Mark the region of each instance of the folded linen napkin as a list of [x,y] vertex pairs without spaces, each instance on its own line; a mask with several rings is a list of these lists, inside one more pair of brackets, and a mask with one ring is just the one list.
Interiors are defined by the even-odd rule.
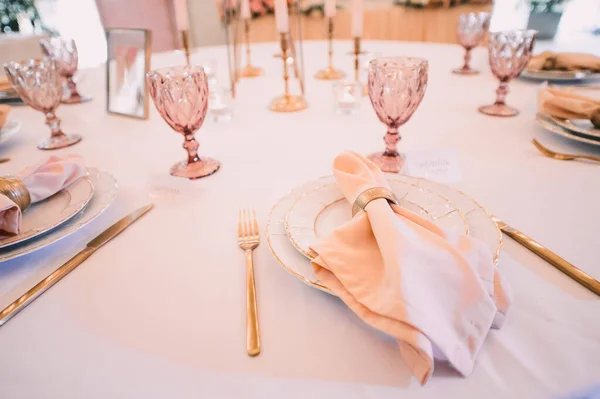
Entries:
[[[485,244],[474,238],[444,231],[431,222],[399,206],[389,204],[385,199],[378,199],[371,202],[350,221],[336,229],[331,235],[311,248],[318,256],[311,262],[316,276],[337,295],[366,323],[396,338],[402,357],[421,384],[425,384],[433,371],[434,359],[446,360],[465,376],[471,372],[477,355],[490,328],[501,326],[511,302],[509,289],[494,266],[492,255]],[[388,187],[384,175],[371,161],[356,153],[344,152],[336,158],[333,165],[336,182],[351,204],[363,190],[373,187]]]
[[0,129],[3,127],[7,119],[8,115],[10,111],[10,106],[4,104],[0,104]]
[[590,119],[596,128],[600,128],[600,101],[593,98],[576,93],[573,88],[560,89],[548,86],[540,88],[538,95],[538,102],[539,112],[559,118],[564,119]]
[[[68,187],[86,174],[86,169],[84,161],[80,156],[72,155],[64,157],[51,156],[48,160],[26,168],[16,176],[22,181],[30,193],[31,203],[39,202]],[[21,220],[21,212],[18,206],[12,201],[4,195],[0,195],[0,230],[8,233],[15,234],[19,231]]]
[[3,75],[1,76],[0,77],[0,92],[8,92],[13,91],[12,85],[10,83],[7,76]]
[[530,70],[547,70],[570,71],[583,71],[600,72],[600,57],[585,53],[555,53],[550,51],[546,51],[532,57],[527,68]]

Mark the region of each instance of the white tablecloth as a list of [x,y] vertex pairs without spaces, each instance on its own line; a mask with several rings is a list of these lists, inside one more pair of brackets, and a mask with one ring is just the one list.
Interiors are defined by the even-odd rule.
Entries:
[[[346,148],[366,153],[382,149],[384,129],[365,98],[360,114],[351,117],[333,114],[331,83],[313,80],[312,75],[326,63],[326,45],[318,42],[305,44],[308,110],[297,114],[273,114],[266,109],[271,98],[282,93],[281,61],[271,57],[277,50],[275,43],[254,46],[253,60],[265,69],[266,77],[241,82],[232,123],[207,122],[197,135],[201,152],[222,161],[222,168],[215,175],[195,182],[168,177],[168,168],[184,156],[181,140],[152,109],[150,121],[140,121],[105,114],[104,69],[86,71],[81,91],[94,96],[92,103],[59,107],[64,129],[84,135],[82,143],[55,153],[83,153],[89,165],[109,170],[118,178],[120,189],[116,202],[95,222],[67,239],[31,255],[0,264],[0,309],[82,248],[87,241],[123,215],[152,200],[158,206],[0,329],[0,398],[206,398],[229,397],[260,398],[550,398],[600,382],[600,299],[506,237],[499,266],[514,289],[514,306],[502,331],[491,331],[472,374],[466,379],[439,362],[426,388],[411,381],[393,340],[367,327],[337,299],[302,284],[277,265],[263,240],[255,256],[259,310],[263,349],[259,357],[249,358],[245,350],[245,277],[243,254],[236,246],[237,209],[242,206],[255,206],[263,228],[270,208],[288,190],[312,178],[329,174],[333,157]],[[593,152],[593,148],[559,138],[535,126],[536,83],[513,81],[507,101],[522,111],[518,118],[493,118],[477,113],[477,106],[493,102],[497,83],[487,68],[485,51],[476,51],[473,64],[484,72],[476,77],[451,75],[451,69],[461,64],[463,52],[458,46],[368,42],[363,48],[388,54],[421,56],[430,60],[430,85],[422,105],[402,131],[401,147],[404,151],[456,148],[463,178],[456,186],[474,197],[501,218],[519,228],[593,276],[600,279],[598,216],[600,185],[598,165],[552,160],[541,156],[530,142],[535,137],[553,149],[571,152]],[[11,116],[24,122],[21,133],[0,150],[0,156],[10,155],[13,160],[0,166],[0,174],[6,174],[48,155],[36,149],[35,144],[49,133],[41,113],[23,107],[14,109]],[[350,42],[336,43],[335,64],[351,72]],[[223,47],[196,51],[193,60],[226,59]],[[183,63],[181,53],[153,57],[154,67]]]

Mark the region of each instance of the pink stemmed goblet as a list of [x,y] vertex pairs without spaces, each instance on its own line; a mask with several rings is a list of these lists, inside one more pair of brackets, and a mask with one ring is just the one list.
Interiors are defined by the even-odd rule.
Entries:
[[469,75],[478,74],[479,71],[472,69],[469,65],[472,49],[481,44],[489,28],[490,20],[490,14],[486,12],[475,13],[461,14],[459,17],[459,21],[457,30],[458,40],[461,45],[465,48],[464,65],[460,68],[453,70],[453,73],[464,75]]
[[426,91],[428,79],[428,61],[419,58],[407,57],[395,57],[391,58],[377,58],[371,61],[369,65],[368,88],[370,100],[375,111],[381,122],[387,125],[388,129],[384,139],[386,146],[385,151],[372,154],[367,157],[385,172],[400,172],[404,164],[404,155],[397,152],[397,144],[400,139],[399,128],[408,121],[420,104]]
[[72,104],[85,102],[91,100],[91,97],[83,96],[78,92],[76,84],[73,78],[78,66],[78,52],[74,40],[57,37],[53,37],[48,39],[41,39],[40,44],[44,55],[54,58],[61,75],[65,80],[65,95],[61,102],[68,104]]
[[480,107],[479,111],[485,114],[495,116],[509,117],[518,115],[519,111],[506,105],[505,100],[508,91],[508,85],[511,80],[518,77],[529,62],[531,58],[533,49],[535,44],[537,31],[533,30],[511,30],[491,33],[489,41],[489,62],[493,73],[500,82],[498,89],[496,90],[497,98],[495,104]]
[[171,175],[192,179],[196,179],[210,175],[218,170],[220,165],[218,161],[207,157],[199,157],[197,152],[199,145],[194,136],[195,132],[202,126],[207,112],[209,96],[208,80],[203,68],[196,66],[166,68],[149,72],[147,76],[149,91],[157,110],[170,127],[185,137],[184,147],[188,154],[188,158],[174,165],[171,169]]
[[75,144],[81,140],[81,136],[74,134],[64,134],[60,128],[60,121],[55,114],[56,108],[60,105],[62,94],[61,77],[54,59],[45,57],[40,60],[31,60],[20,63],[12,62],[4,65],[5,71],[12,86],[26,104],[36,110],[43,112],[46,117],[46,124],[51,128],[51,137],[44,140],[38,144],[38,149],[49,150],[63,148]]

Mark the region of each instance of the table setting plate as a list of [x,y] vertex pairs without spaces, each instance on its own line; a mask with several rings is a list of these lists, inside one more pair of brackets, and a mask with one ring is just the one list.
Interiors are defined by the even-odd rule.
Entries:
[[581,135],[588,136],[592,139],[596,138],[596,139],[600,140],[600,130],[593,125],[590,120],[578,119],[574,120],[551,117],[552,121],[559,126],[567,130]]
[[[328,235],[334,230],[351,219],[351,207],[337,185],[333,176],[328,179],[323,179],[323,184],[302,194],[292,205],[285,216],[285,228],[292,245],[307,258],[313,259],[315,254],[310,250],[310,246]],[[448,200],[427,190],[405,182],[390,180],[389,184],[391,189],[398,197],[401,206],[438,225],[443,228],[468,234],[468,224],[463,214],[450,204]]]
[[73,217],[87,205],[91,199],[94,191],[93,185],[87,177],[83,177],[64,189],[44,200],[30,205],[22,214],[20,231],[16,234],[12,234],[0,233],[0,249],[23,242],[45,233],[61,225]]
[[[117,186],[115,178],[110,173],[93,168],[88,168],[88,176],[71,186],[63,192],[79,184],[82,185],[76,190],[84,190],[85,185],[88,184],[93,188],[93,193],[87,203],[76,212],[60,224],[24,241],[0,248],[0,262],[2,262],[25,255],[47,246],[56,242],[88,224],[97,217],[114,201],[117,191]],[[59,193],[54,196],[62,197],[55,201],[67,201],[66,198]],[[23,222],[28,210],[23,215]],[[61,206],[57,203],[51,206]]]
[[600,79],[600,73],[596,73],[587,71],[544,71],[524,69],[520,76],[527,79],[533,80],[553,82],[573,83],[580,82],[585,80]]
[[[412,190],[423,189],[423,193],[445,201],[447,209],[456,209],[453,224],[455,229],[459,232],[464,232],[485,242],[493,255],[495,264],[497,264],[502,244],[502,234],[486,210],[474,200],[457,190],[443,184],[431,181],[425,179],[393,174],[385,174],[391,189],[401,198],[407,193],[395,190],[406,189],[407,185],[413,186]],[[295,204],[309,191],[318,191],[320,187],[330,185],[334,180],[333,175],[308,182],[292,190],[275,204],[270,212],[266,229],[266,241],[271,252],[280,265],[292,275],[308,285],[333,295],[330,289],[321,283],[314,274],[309,260],[310,256],[304,254],[292,244],[286,228],[286,218]],[[409,206],[420,208],[427,218],[441,225],[446,222],[443,217],[436,222],[434,215],[426,209],[427,204],[415,203]],[[350,218],[350,205],[348,204],[346,218]],[[455,222],[462,220],[461,215],[466,220],[466,224]],[[341,212],[343,208],[339,208],[335,212]]]
[[554,118],[547,115],[537,113],[536,118],[536,122],[543,128],[548,131],[566,138],[580,142],[596,146],[600,146],[600,137],[596,138],[592,136],[583,135],[568,129],[556,123]]
[[21,125],[21,123],[17,121],[9,119],[5,123],[0,130],[0,144],[1,144],[7,141],[13,136],[20,131]]

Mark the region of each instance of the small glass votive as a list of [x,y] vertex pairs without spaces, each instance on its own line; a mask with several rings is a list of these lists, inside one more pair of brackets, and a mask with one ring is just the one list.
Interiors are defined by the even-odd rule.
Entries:
[[333,83],[333,87],[335,106],[335,111],[342,114],[350,115],[356,113],[360,107],[360,100],[362,96],[362,86],[359,82],[351,81],[341,81]]
[[215,122],[224,122],[229,121],[233,119],[232,106],[232,94],[230,89],[220,88],[216,88],[209,96],[209,102],[208,106],[209,110],[211,116]]

